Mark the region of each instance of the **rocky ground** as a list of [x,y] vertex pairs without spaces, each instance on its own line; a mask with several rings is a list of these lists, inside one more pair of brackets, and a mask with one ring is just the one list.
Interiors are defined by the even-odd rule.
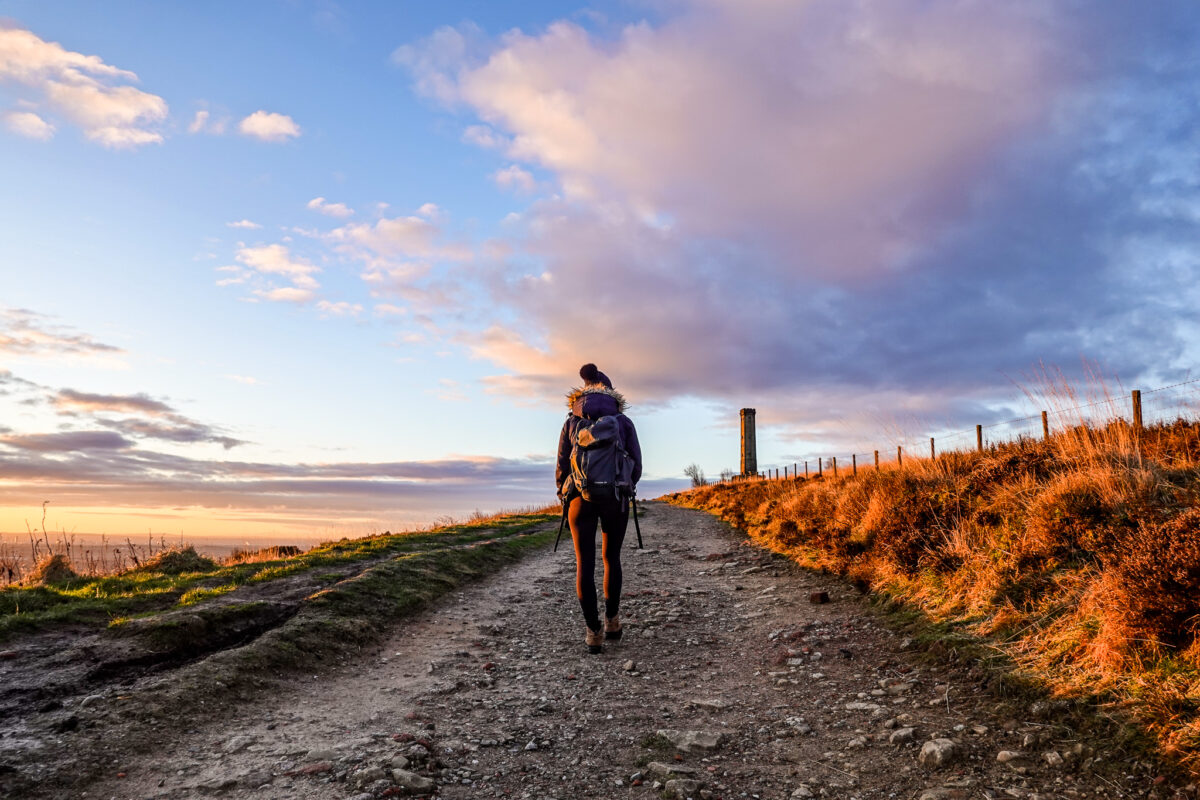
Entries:
[[[889,628],[853,588],[831,577],[813,575],[756,548],[705,513],[650,503],[642,519],[646,550],[625,549],[624,639],[588,656],[574,592],[570,547],[537,553],[505,572],[462,591],[401,626],[380,649],[253,702],[225,709],[211,721],[187,730],[164,721],[162,737],[137,755],[115,759],[105,777],[80,794],[90,798],[374,798],[401,795],[443,798],[808,798],[1056,798],[1193,797],[1195,789],[1160,778],[1154,764],[1119,762],[1121,755],[1073,734],[1052,702],[1001,703],[981,687],[979,670],[937,665]],[[93,700],[89,719],[102,726],[105,699]]]

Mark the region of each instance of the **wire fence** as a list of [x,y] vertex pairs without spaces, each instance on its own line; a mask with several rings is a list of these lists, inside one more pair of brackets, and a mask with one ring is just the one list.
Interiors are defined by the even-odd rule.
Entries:
[[935,431],[928,438],[900,437],[881,449],[861,450],[857,452],[817,455],[783,464],[760,465],[748,474],[726,476],[722,480],[784,479],[807,478],[828,473],[834,476],[853,475],[864,469],[877,469],[883,466],[903,466],[906,459],[933,459],[950,452],[981,451],[995,445],[1022,439],[1049,438],[1054,432],[1082,426],[1096,428],[1117,420],[1125,420],[1137,430],[1149,425],[1200,418],[1200,377],[1148,390],[1132,390],[1127,397],[1107,394],[1087,402],[1074,402],[1075,395],[1049,397],[1046,403],[1047,409],[1024,417],[977,425],[972,429],[950,429]]

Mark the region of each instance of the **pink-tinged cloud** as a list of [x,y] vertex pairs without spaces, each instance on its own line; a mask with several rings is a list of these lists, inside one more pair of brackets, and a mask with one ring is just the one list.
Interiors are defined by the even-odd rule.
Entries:
[[[99,57],[69,51],[58,43],[45,41],[31,31],[0,23],[0,80],[24,86],[58,114],[80,127],[88,139],[112,148],[131,148],[163,141],[160,126],[168,117],[168,106],[162,98],[127,84],[138,81],[134,73],[107,64]],[[27,136],[36,133],[35,138],[47,138],[54,128],[39,116],[31,115],[19,117],[17,132]]]
[[326,201],[324,197],[316,197],[308,202],[305,206],[309,209],[325,215],[340,218],[346,218],[351,216],[355,213],[354,210],[342,203],[331,203]]
[[37,358],[110,358],[124,352],[121,348],[97,341],[89,335],[77,332],[69,327],[55,323],[52,317],[25,309],[10,309],[0,310],[0,353]]
[[12,132],[27,138],[46,141],[53,137],[55,129],[53,125],[49,123],[37,114],[32,112],[18,112],[14,111],[0,115],[6,128]]
[[1200,19],[1186,2],[1167,2],[1150,12],[1123,5],[1096,6],[1085,16],[1032,0],[985,4],[942,0],[815,0],[803,3],[682,0],[663,5],[661,22],[632,24],[613,36],[563,21],[535,33],[513,32],[488,43],[477,29],[446,30],[396,53],[421,90],[503,142],[505,161],[544,172],[542,195],[507,224],[511,235],[475,271],[498,311],[461,331],[460,342],[505,371],[488,382],[495,390],[549,397],[584,361],[594,361],[639,400],[658,402],[685,394],[737,405],[789,408],[797,432],[825,436],[838,419],[864,418],[876,396],[904,408],[941,393],[944,418],[1002,409],[1015,375],[1040,359],[1069,367],[1085,354],[1102,359],[1124,376],[1164,372],[1177,377],[1198,357],[1191,311],[1200,301],[1200,261],[1190,244],[1195,226],[1194,131],[1200,127],[1200,68],[1184,42],[1200,34]]
[[[728,3],[700,3],[656,29],[644,24],[627,27],[616,42],[600,41],[578,25],[558,21],[540,35],[508,34],[483,65],[427,58],[426,69],[439,71],[438,92],[470,106],[484,121],[511,134],[510,157],[552,170],[570,197],[620,203],[649,220],[661,219],[690,235],[768,238],[781,252],[789,254],[787,267],[826,278],[867,275],[903,266],[912,249],[952,217],[961,174],[989,156],[997,144],[1040,119],[1062,78],[1048,50],[1058,22],[1024,4],[898,3]],[[515,171],[507,183],[527,185]],[[434,48],[451,34],[443,33],[429,43]]]
[[62,389],[52,399],[52,404],[61,412],[112,412],[146,414],[152,416],[166,416],[174,413],[174,409],[162,401],[156,400],[144,394],[124,395],[101,394],[82,392],[70,389]]
[[238,127],[240,134],[266,142],[279,143],[294,138],[298,138],[301,134],[301,128],[290,116],[262,110],[258,110],[240,121]]

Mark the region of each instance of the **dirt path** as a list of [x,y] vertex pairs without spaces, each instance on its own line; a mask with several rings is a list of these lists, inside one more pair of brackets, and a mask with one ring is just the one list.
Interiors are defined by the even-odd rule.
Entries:
[[[804,573],[783,560],[749,546],[709,515],[652,503],[642,521],[647,550],[626,550],[625,637],[598,657],[585,654],[569,549],[535,554],[514,568],[459,593],[399,629],[380,649],[337,671],[300,681],[291,691],[231,710],[222,722],[165,738],[152,753],[112,765],[112,775],[85,795],[102,798],[372,798],[406,793],[443,798],[653,798],[664,795],[699,798],[985,798],[1172,797],[1172,790],[1153,786],[1149,768],[1131,764],[1121,786],[1088,768],[1099,755],[1053,722],[1053,708],[1038,707],[1019,717],[995,715],[995,702],[966,676],[922,664],[869,610],[855,591],[838,580]],[[657,732],[695,734],[672,745]],[[824,591],[831,602],[811,604],[809,594]],[[996,759],[1002,750],[1017,754],[1003,763]]]

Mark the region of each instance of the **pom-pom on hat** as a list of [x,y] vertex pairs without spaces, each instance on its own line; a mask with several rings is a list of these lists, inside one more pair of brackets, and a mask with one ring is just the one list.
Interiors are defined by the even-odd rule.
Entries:
[[599,371],[595,364],[589,363],[581,367],[579,373],[582,380],[587,384],[600,384],[611,390],[613,387],[611,381],[604,373]]

